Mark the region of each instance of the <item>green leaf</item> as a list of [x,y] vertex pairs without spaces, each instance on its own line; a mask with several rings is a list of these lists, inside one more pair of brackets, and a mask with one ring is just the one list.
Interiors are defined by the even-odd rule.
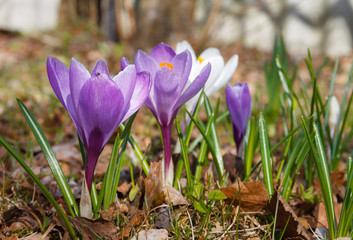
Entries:
[[[18,98],[17,101],[20,108],[29,126],[37,141],[40,146],[55,179],[67,205],[70,212],[72,216],[78,216],[79,214],[78,206],[76,202],[72,192],[65,177],[53,151],[43,131],[36,120],[33,115],[23,103]],[[72,207],[74,208],[75,212],[73,212]]]
[[199,183],[199,184],[194,185],[193,191],[192,192],[192,196],[198,200],[200,199],[203,194],[204,186],[204,185]]
[[227,199],[227,196],[219,190],[215,190],[211,191],[208,195],[208,199],[211,200],[220,200]]
[[76,235],[75,231],[63,210],[62,209],[48,190],[42,183],[25,162],[10,146],[1,136],[0,139],[0,143],[8,152],[21,166],[27,173],[36,185],[37,185],[44,195],[53,206],[56,210],[58,214],[67,228],[72,239],[76,239]]
[[263,167],[263,172],[265,185],[268,192],[269,196],[272,196],[273,190],[272,168],[272,163],[270,150],[269,145],[267,130],[266,125],[262,111],[260,114],[259,123],[259,128],[260,144],[261,156],[261,160]]
[[193,200],[194,209],[202,213],[206,213],[207,209],[204,203],[203,205],[203,202],[195,201],[194,202]]

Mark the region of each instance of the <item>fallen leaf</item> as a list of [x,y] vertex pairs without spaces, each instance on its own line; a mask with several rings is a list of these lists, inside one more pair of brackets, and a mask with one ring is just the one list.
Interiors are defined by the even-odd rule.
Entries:
[[123,239],[125,237],[129,237],[130,233],[132,230],[132,228],[136,226],[142,222],[144,218],[144,214],[143,211],[139,210],[138,210],[131,218],[127,226],[123,228],[122,232],[120,234],[120,238]]
[[181,192],[171,186],[167,185],[163,187],[163,192],[165,196],[164,201],[164,202],[169,205],[172,204],[173,206],[182,205],[187,205],[189,204]]
[[221,188],[220,191],[227,196],[226,202],[231,202],[236,206],[240,204],[241,209],[246,212],[256,212],[260,211],[263,207],[267,205],[268,200],[268,196],[267,191],[263,182],[259,181],[252,182],[246,182],[245,184],[241,182],[237,185],[233,185],[233,187],[229,187]]
[[99,212],[102,218],[107,221],[114,221],[119,213],[127,213],[128,211],[129,210],[127,205],[125,204],[120,203],[116,202],[113,202],[110,206],[108,210],[104,210],[100,211]]
[[300,222],[297,216],[289,204],[287,203],[279,192],[275,192],[272,197],[268,206],[273,216],[277,215],[276,228],[284,230],[284,238],[297,239],[310,239],[310,238]]
[[[144,179],[145,190],[145,194],[147,206],[148,207],[156,206],[161,204],[162,202],[158,201],[159,199],[160,201],[163,185],[163,181],[161,171],[164,171],[161,167],[161,161],[157,162],[151,162],[150,167],[150,169],[147,178]],[[164,197],[163,196],[162,201],[163,201]]]
[[76,217],[74,218],[70,217],[69,219],[78,233],[82,235],[84,240],[89,239],[97,239],[97,235],[103,238],[108,239],[116,239],[117,237],[117,230],[116,226],[112,223],[101,218],[97,219],[90,219],[82,217]]
[[163,207],[159,209],[155,217],[155,219],[154,224],[157,229],[169,229],[171,228],[169,222],[170,224],[170,218],[169,207]]
[[164,229],[151,229],[146,231],[144,230],[138,233],[136,237],[135,235],[132,239],[133,240],[152,240],[150,239],[157,240],[167,240],[168,238],[168,231]]

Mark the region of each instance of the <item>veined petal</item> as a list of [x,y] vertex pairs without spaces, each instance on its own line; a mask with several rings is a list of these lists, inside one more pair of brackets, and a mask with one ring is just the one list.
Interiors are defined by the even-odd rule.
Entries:
[[70,90],[72,101],[77,113],[78,105],[79,101],[79,97],[81,90],[82,86],[86,83],[87,79],[88,81],[91,77],[91,75],[88,71],[83,65],[73,58],[72,58],[69,71],[70,86]]
[[184,92],[178,100],[173,109],[177,109],[179,108],[185,103],[198,93],[203,87],[208,78],[211,71],[211,65],[208,63],[202,70],[199,75],[190,85]]
[[153,58],[157,63],[158,65],[163,62],[168,62],[170,63],[176,54],[175,53],[173,49],[168,45],[164,43],[161,43],[154,47],[149,54],[149,56]]
[[221,56],[221,54],[219,50],[220,49],[214,48],[209,48],[207,49],[200,54],[200,56],[202,59],[206,59],[217,56]]
[[48,57],[47,60],[47,72],[50,83],[56,95],[65,108],[67,109],[66,99],[67,97],[70,93],[69,74],[69,70],[67,66],[57,59],[53,57]]
[[151,85],[150,74],[146,72],[141,72],[137,74],[136,78],[136,82],[134,90],[130,100],[130,104],[129,108],[124,117],[122,121],[124,121],[128,118],[140,108],[144,103],[149,94]]
[[189,42],[185,40],[182,41],[177,43],[176,47],[176,51],[174,51],[178,54],[184,51],[184,50],[188,50],[189,51],[191,55],[193,65],[196,61],[197,61],[195,52]]
[[178,90],[178,82],[175,78],[175,75],[171,69],[164,68],[156,73],[154,93],[154,98],[156,107],[156,111],[158,114],[158,122],[163,126],[169,126],[173,112],[173,107],[179,96]]
[[103,59],[99,59],[96,63],[92,71],[92,72],[91,76],[94,77],[96,75],[100,74],[104,74],[108,76],[109,76],[109,71],[105,61]]
[[117,74],[113,79],[113,80],[116,84],[120,90],[123,95],[124,99],[124,105],[120,106],[120,111],[122,111],[124,116],[125,115],[129,108],[130,100],[135,88],[136,80],[136,70],[134,65],[129,65],[122,71]]
[[124,57],[122,58],[121,59],[120,63],[121,69],[122,72],[129,64],[129,62],[127,58],[126,57]]
[[238,55],[233,55],[226,64],[222,72],[214,83],[214,84],[213,88],[205,88],[205,93],[209,96],[213,94],[213,93],[217,91],[225,85],[231,78],[236,70],[236,69],[238,65]]
[[[100,75],[89,79],[83,86],[79,96],[78,117],[81,123],[86,138],[85,145],[86,149],[99,148],[103,148],[111,135],[120,123],[121,123],[123,115],[121,108],[124,104],[124,97],[121,91],[113,81]],[[91,139],[93,133],[96,138],[98,133],[102,134],[102,138],[100,146],[90,146],[91,143],[97,141]]]
[[174,67],[172,71],[173,71],[176,76],[176,80],[178,80],[178,91],[179,95],[182,93],[187,82],[189,77],[192,65],[190,51],[186,50],[181,53],[176,55],[171,62]]

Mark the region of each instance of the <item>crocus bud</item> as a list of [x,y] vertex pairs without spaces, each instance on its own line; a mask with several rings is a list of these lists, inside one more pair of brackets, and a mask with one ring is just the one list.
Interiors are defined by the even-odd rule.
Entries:
[[245,135],[248,118],[250,117],[251,113],[251,98],[248,86],[246,82],[243,84],[239,82],[233,87],[228,84],[225,90],[226,97],[226,101],[231,117],[233,130],[233,134],[237,149],[238,151]]

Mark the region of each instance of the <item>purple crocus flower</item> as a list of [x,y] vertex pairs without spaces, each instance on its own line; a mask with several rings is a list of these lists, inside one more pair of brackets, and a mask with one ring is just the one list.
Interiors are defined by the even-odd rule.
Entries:
[[147,71],[151,73],[152,85],[149,96],[146,100],[145,103],[151,110],[161,128],[164,145],[164,169],[165,179],[167,179],[171,160],[171,141],[170,143],[171,127],[173,122],[181,106],[189,100],[201,90],[207,80],[211,70],[210,64],[208,64],[201,70],[199,74],[191,84],[187,85],[188,80],[192,66],[192,58],[190,52],[186,50],[177,55],[169,45],[162,43],[160,43],[147,54],[139,49],[135,57],[135,63],[137,71]]
[[101,152],[112,134],[119,125],[128,118],[141,107],[148,95],[150,88],[150,75],[145,72],[137,73],[134,65],[126,65],[126,60],[122,59],[122,65],[125,69],[111,79],[108,69],[104,60],[99,60],[96,64],[91,74],[88,71],[83,65],[74,59],[71,60],[70,69],[57,59],[52,57],[48,57],[47,62],[47,69],[49,80],[56,95],[68,112],[73,120],[86,151],[86,163],[85,174],[87,185],[90,192],[95,166]]
[[248,86],[246,82],[243,84],[239,82],[233,87],[228,84],[225,89],[226,101],[231,117],[233,130],[233,134],[237,149],[239,152],[239,148],[245,135],[248,118],[250,117],[251,113],[251,98]]

